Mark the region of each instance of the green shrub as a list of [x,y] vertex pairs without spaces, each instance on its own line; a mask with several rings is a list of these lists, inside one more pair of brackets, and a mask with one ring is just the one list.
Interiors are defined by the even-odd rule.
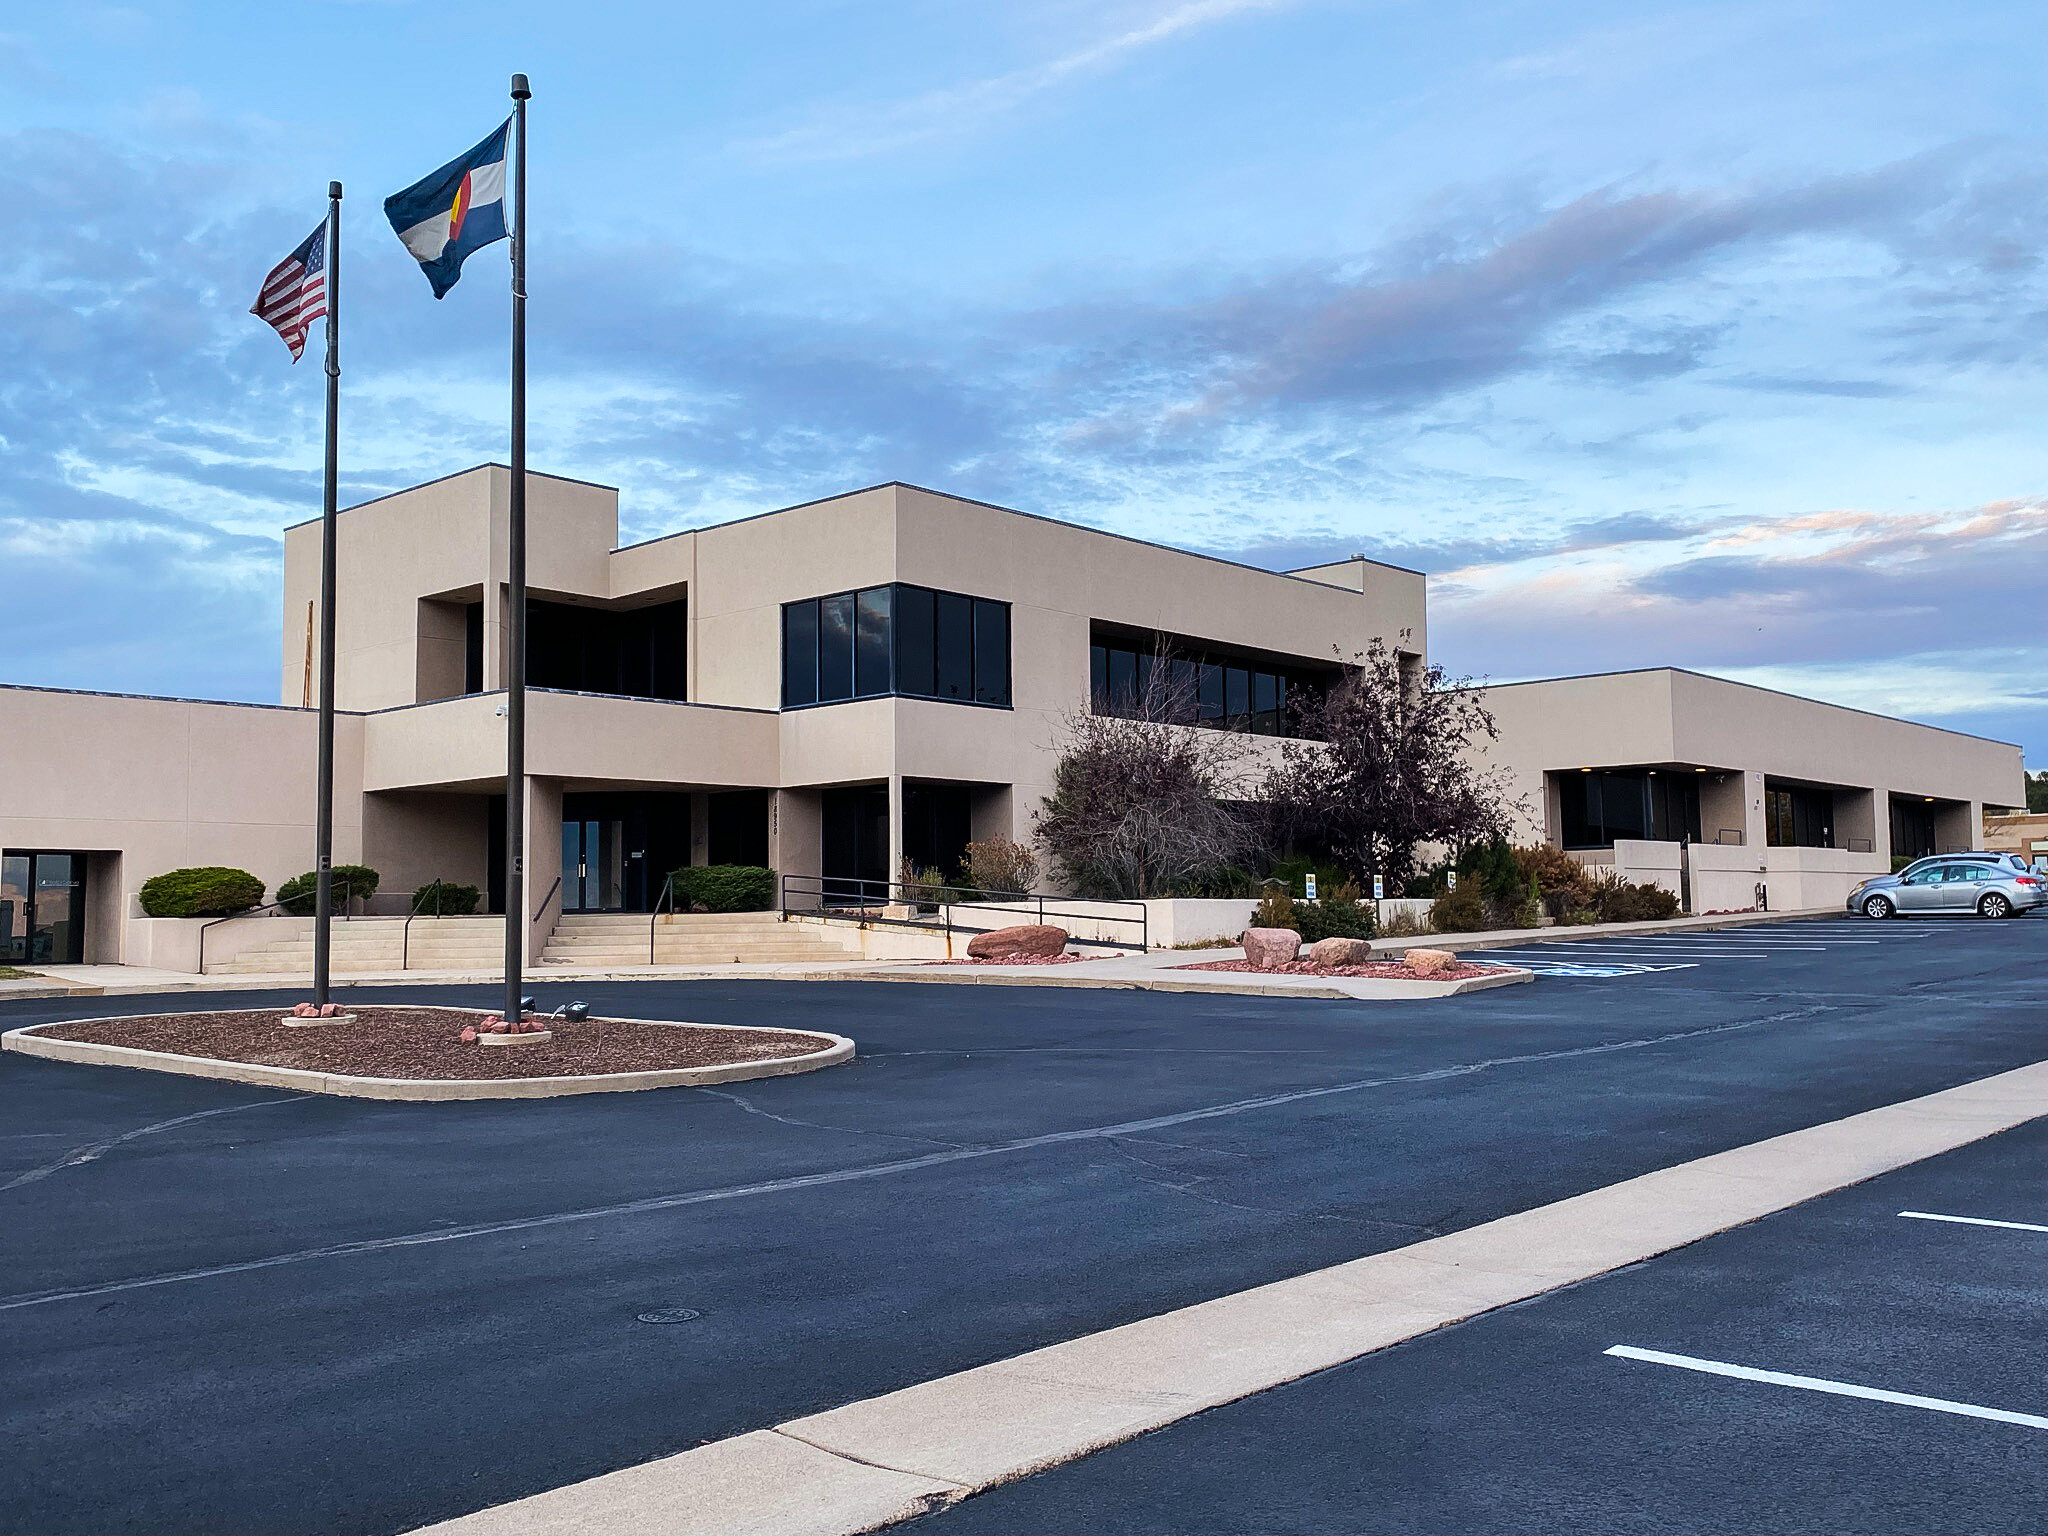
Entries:
[[1375,915],[1372,907],[1360,901],[1356,887],[1341,877],[1326,887],[1319,885],[1319,900],[1313,903],[1295,903],[1296,928],[1306,945],[1323,938],[1336,937],[1370,939],[1375,933]]
[[735,865],[681,867],[671,874],[672,901],[676,911],[749,912],[773,910],[776,904],[777,882],[775,871],[764,867]]
[[[339,864],[331,866],[331,893],[335,911],[345,911],[350,900],[366,899],[376,893],[381,877],[376,870],[360,865]],[[317,904],[317,874],[315,870],[287,880],[278,887],[277,899],[287,913],[296,916],[314,915]]]
[[170,871],[145,880],[138,895],[144,913],[151,917],[215,917],[246,911],[262,904],[265,888],[263,882],[244,870],[222,867],[194,867]]
[[1220,864],[1198,871],[1172,883],[1170,890],[1171,896],[1187,899],[1238,899],[1259,896],[1261,883],[1248,871],[1234,864]]
[[419,888],[414,895],[411,910],[415,913],[427,915],[474,915],[481,901],[481,890],[475,885],[459,884],[437,879]]
[[1262,898],[1248,923],[1249,927],[1300,930],[1299,909],[1290,896],[1286,886],[1276,881],[1267,881],[1263,887]]
[[1629,882],[1610,869],[1599,873],[1593,880],[1594,908],[1599,922],[1635,922],[1667,919],[1677,914],[1680,904],[1676,895],[1653,883]]
[[1433,930],[1442,933],[1464,933],[1484,931],[1489,925],[1483,897],[1478,882],[1461,882],[1457,889],[1449,891],[1435,899],[1430,910],[1430,923]]

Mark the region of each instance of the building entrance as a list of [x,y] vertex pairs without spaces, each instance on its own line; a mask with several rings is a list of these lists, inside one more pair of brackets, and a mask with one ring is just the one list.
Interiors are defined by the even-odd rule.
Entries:
[[11,852],[0,856],[0,962],[83,964],[86,864],[86,855],[72,852]]
[[563,892],[562,909],[566,912],[600,912],[625,910],[626,855],[623,820],[565,820],[563,824]]

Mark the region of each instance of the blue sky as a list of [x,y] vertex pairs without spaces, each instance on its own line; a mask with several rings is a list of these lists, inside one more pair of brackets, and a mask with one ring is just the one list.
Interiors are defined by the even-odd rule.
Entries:
[[1672,662],[2019,741],[2048,765],[2048,131],[2048,35],[2033,4],[1471,4],[1452,0],[1014,0],[1005,6],[801,0],[735,5],[299,1],[14,8],[0,36],[0,681],[257,698],[275,695],[279,530],[318,511],[320,375],[245,313],[261,275],[316,223],[328,178],[347,183],[344,496],[355,500],[504,454],[504,247],[485,253],[440,305],[380,219],[380,200],[481,138],[503,115],[510,71],[533,75],[532,450],[534,467],[620,485],[626,537],[640,537],[896,478],[1274,566],[1363,551],[1432,572],[1432,649],[1451,669],[1501,679]]

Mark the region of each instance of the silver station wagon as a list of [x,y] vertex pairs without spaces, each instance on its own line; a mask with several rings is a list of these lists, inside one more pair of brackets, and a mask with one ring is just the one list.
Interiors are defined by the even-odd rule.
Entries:
[[2005,918],[2048,904],[2048,880],[2013,854],[1981,854],[1934,856],[1909,865],[1897,875],[1875,877],[1859,885],[1847,898],[1847,909],[1874,919],[1888,918],[1896,914],[1974,914],[1990,918]]

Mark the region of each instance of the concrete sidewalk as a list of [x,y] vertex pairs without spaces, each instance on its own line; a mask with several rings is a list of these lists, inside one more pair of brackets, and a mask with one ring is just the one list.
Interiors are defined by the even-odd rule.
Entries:
[[[1055,967],[1010,967],[874,960],[697,966],[653,965],[590,967],[547,964],[530,967],[525,978],[528,987],[599,981],[748,980],[796,981],[875,980],[963,984],[1087,987],[1378,1000],[1440,996],[1528,980],[1529,972],[1452,983],[1190,971],[1183,968],[1243,956],[1237,948],[1153,951]],[[38,966],[35,981],[0,981],[0,999],[66,996],[293,989],[310,985],[310,974],[204,975],[117,965]],[[1542,943],[1744,927],[1835,914],[1835,908],[1794,912],[1729,914],[1651,922],[1603,924],[1375,939],[1374,952],[1392,957],[1420,947],[1470,951]],[[336,974],[335,986],[486,985],[502,981],[499,970],[410,970]]]
[[746,1531],[757,1536],[852,1536],[945,1507],[955,1501],[1435,1330],[1603,1274],[2048,1115],[2048,1062],[1701,1158],[1451,1234],[1230,1295],[761,1429],[424,1528],[448,1536],[563,1536],[584,1532],[643,1530],[678,1536]]

